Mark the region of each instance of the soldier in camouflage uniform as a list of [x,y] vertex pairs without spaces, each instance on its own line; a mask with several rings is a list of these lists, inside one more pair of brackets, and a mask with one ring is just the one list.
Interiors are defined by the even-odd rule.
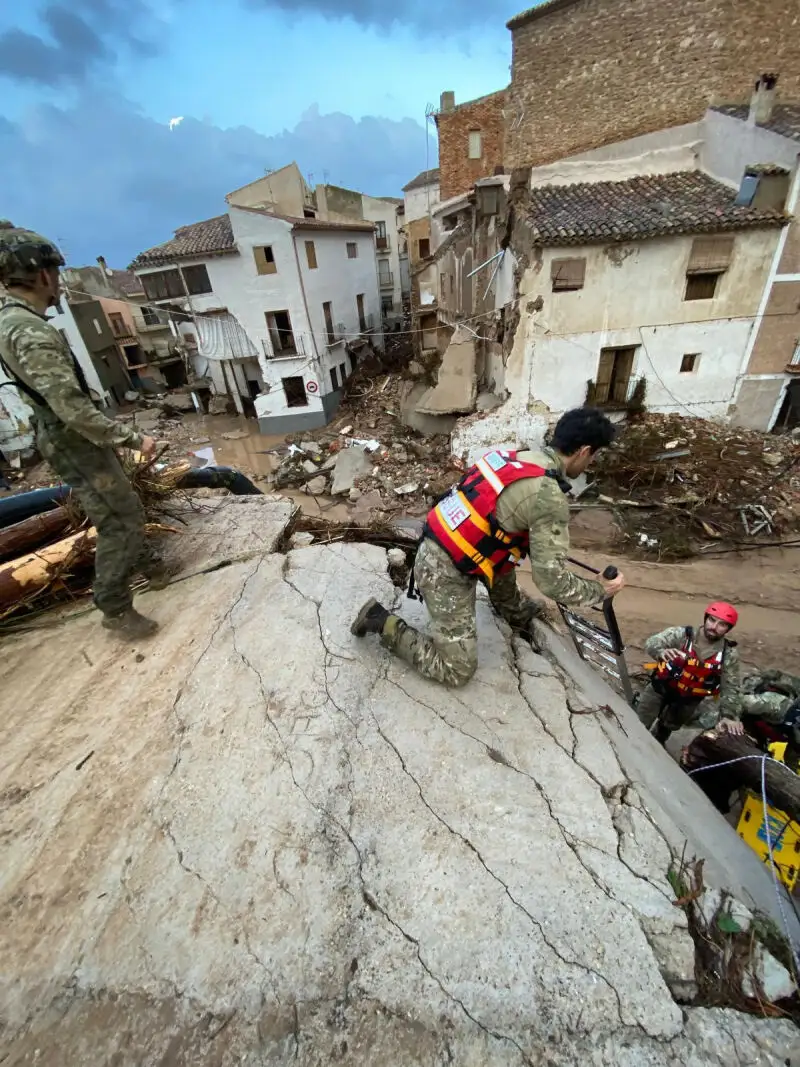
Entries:
[[[660,663],[647,687],[640,693],[636,703],[636,711],[641,721],[664,744],[673,731],[692,724],[707,728],[716,724],[733,734],[741,734],[742,693],[740,659],[736,644],[725,637],[739,617],[731,605],[719,602],[708,606],[701,626],[695,630],[690,627],[671,627],[647,639],[644,646],[647,654]],[[687,658],[694,658],[701,664],[713,664],[710,668],[699,667],[700,674],[708,673],[706,679],[693,686],[690,678],[686,685],[681,685],[681,668]],[[700,691],[706,684],[711,695],[703,695]]]
[[742,684],[742,714],[754,716],[775,724],[783,723],[790,710],[800,699],[800,677],[775,669],[767,669],[748,673],[744,678]]
[[[565,413],[554,429],[550,446],[539,452],[525,450],[513,454],[512,466],[531,465],[546,471],[548,476],[522,476],[500,490],[488,522],[496,522],[505,534],[528,539],[522,554],[530,553],[533,578],[540,592],[562,603],[575,606],[592,605],[619,591],[625,585],[623,576],[601,582],[583,579],[567,568],[565,558],[569,551],[567,477],[575,478],[587,468],[599,448],[606,447],[613,439],[613,427],[605,414],[586,407]],[[433,636],[422,634],[373,599],[364,605],[350,629],[357,637],[370,633],[380,634],[383,645],[426,677],[452,687],[465,685],[477,669],[476,589],[479,577],[460,570],[449,551],[429,531],[421,541],[414,568],[414,580],[432,620]],[[517,631],[530,638],[532,620],[543,612],[543,602],[530,600],[518,587],[514,569],[500,570],[491,581],[485,580],[493,608]],[[481,460],[458,485],[475,476]],[[492,452],[485,459],[504,455]]]
[[80,367],[60,332],[44,316],[48,308],[57,304],[59,297],[59,268],[65,264],[57,246],[35,233],[13,227],[7,220],[0,220],[0,295],[0,365],[32,406],[38,447],[43,458],[72,487],[97,532],[94,591],[95,604],[104,615],[103,626],[127,641],[148,637],[157,630],[157,624],[133,610],[130,580],[135,570],[148,562],[142,505],[125,476],[114,449],[120,446],[139,450],[147,457],[155,452],[154,440],[106,417],[95,407]]

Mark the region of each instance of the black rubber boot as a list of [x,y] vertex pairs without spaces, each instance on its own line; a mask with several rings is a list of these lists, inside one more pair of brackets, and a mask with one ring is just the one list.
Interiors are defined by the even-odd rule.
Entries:
[[370,633],[382,634],[385,625],[390,613],[374,598],[370,598],[362,607],[351,626],[351,632],[354,636],[362,637]]
[[656,720],[652,730],[653,735],[662,746],[665,746],[673,731],[660,720]]
[[119,638],[126,641],[144,640],[154,635],[158,629],[158,623],[138,613],[133,607],[118,615],[105,616],[102,623],[103,627],[114,633]]

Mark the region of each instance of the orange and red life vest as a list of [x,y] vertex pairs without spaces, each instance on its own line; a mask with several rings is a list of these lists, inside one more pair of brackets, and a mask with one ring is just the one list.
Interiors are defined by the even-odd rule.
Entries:
[[559,471],[546,469],[536,464],[517,460],[517,451],[495,450],[485,455],[465,473],[458,485],[428,513],[423,536],[431,537],[448,552],[459,571],[467,575],[482,578],[490,587],[496,575],[506,573],[526,557],[529,549],[528,530],[507,533],[498,524],[495,513],[498,498],[503,489],[517,481],[526,478],[554,477],[565,492],[569,487]]
[[725,652],[730,642],[723,641],[721,650],[705,660],[697,655],[694,645],[694,633],[691,627],[687,627],[682,658],[671,663],[661,662],[653,674],[653,679],[688,700],[719,696]]

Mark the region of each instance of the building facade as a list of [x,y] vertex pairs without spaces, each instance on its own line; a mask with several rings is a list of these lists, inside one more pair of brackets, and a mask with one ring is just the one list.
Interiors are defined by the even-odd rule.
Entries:
[[239,412],[254,412],[264,433],[283,433],[324,426],[336,411],[346,382],[366,341],[382,345],[374,224],[360,221],[342,223],[279,215],[258,207],[230,207],[225,215],[177,230],[174,240],[140,254],[133,264],[151,304],[178,306],[186,317],[180,328],[185,343],[191,346],[196,372],[208,378],[215,394],[229,393]]
[[433,213],[438,206],[440,197],[439,172],[439,168],[422,171],[404,187],[404,233],[408,256],[410,281],[410,303],[412,338],[415,352],[420,355],[427,349],[435,349],[437,332],[436,269],[433,253],[436,239],[433,228]]
[[800,99],[800,52],[795,45],[800,33],[800,10],[794,0],[772,0],[768,3],[744,3],[734,0],[558,0],[550,0],[518,15],[507,23],[512,35],[512,75],[506,102],[504,163],[506,170],[545,163],[607,144],[700,119],[708,106],[742,99],[765,70],[778,72],[786,99]]
[[441,199],[447,199],[467,191],[479,179],[503,171],[505,89],[457,106],[452,91],[442,92],[440,102],[440,108],[435,117],[439,137],[440,185]]

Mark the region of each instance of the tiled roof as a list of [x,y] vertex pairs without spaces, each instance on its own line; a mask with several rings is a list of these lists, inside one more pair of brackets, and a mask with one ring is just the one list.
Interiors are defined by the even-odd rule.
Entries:
[[402,188],[404,192],[423,187],[439,181],[440,173],[439,167],[421,172]]
[[507,29],[513,30],[543,15],[572,5],[579,2],[579,0],[545,0],[545,2],[522,11],[507,22]]
[[734,204],[736,192],[698,171],[651,176],[637,177],[622,181],[543,186],[531,189],[527,203],[527,215],[536,243],[551,246],[630,241],[671,235],[720,232],[751,228],[780,226],[786,217],[779,211],[755,209]]
[[176,229],[174,239],[140,253],[129,267],[133,269],[173,262],[179,259],[194,257],[217,255],[235,252],[236,248],[229,216],[225,214],[209,219]]
[[779,175],[786,176],[790,173],[787,167],[774,163],[760,163],[758,164],[748,165],[745,169],[745,173],[753,175],[777,176]]
[[[800,140],[800,104],[777,104],[774,108],[770,120],[764,123],[758,123],[761,127],[780,135],[795,140]],[[712,107],[712,110],[742,120],[747,120],[749,112],[749,105],[720,105]]]
[[239,205],[234,205],[232,209],[262,215],[268,218],[273,218],[290,224],[294,230],[306,229],[313,230],[368,231],[374,231],[376,224],[363,220],[356,220],[343,222],[327,221],[323,219],[315,218],[296,217],[275,213],[259,207]]

